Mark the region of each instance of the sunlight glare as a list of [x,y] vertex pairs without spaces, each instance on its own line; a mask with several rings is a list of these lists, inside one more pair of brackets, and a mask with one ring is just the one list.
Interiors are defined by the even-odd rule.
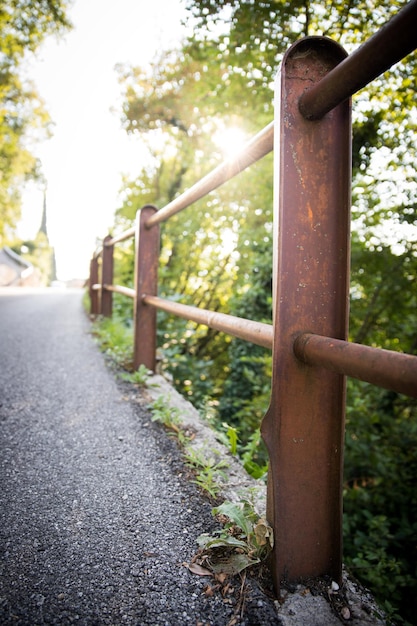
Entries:
[[247,141],[247,136],[243,130],[236,126],[226,127],[220,128],[214,133],[213,138],[214,143],[220,148],[224,157],[229,158],[235,156],[243,147]]

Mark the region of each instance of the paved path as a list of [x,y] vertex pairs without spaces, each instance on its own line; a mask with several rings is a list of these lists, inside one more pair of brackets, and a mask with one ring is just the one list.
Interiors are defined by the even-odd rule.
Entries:
[[[1,555],[0,594],[0,625],[36,625],[49,624],[174,626],[186,624],[226,626],[234,613],[237,593],[226,603],[219,593],[211,597],[203,593],[207,580],[193,575],[182,565],[194,555],[197,535],[213,528],[211,506],[185,477],[178,449],[157,424],[152,423],[144,406],[130,401],[105,364],[89,333],[89,323],[81,304],[81,292],[67,290],[21,291],[2,290],[0,294],[0,483],[0,533]],[[247,598],[245,616],[240,624],[259,626],[276,623],[272,609],[261,595],[253,593]]]

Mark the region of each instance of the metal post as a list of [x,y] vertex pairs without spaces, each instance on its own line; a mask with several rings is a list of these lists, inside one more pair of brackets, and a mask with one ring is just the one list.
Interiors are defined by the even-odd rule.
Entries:
[[99,314],[99,295],[98,291],[93,288],[96,283],[97,285],[99,272],[98,269],[98,258],[94,255],[90,262],[90,273],[89,284],[90,306],[90,315],[94,316]]
[[145,225],[147,221],[156,211],[156,207],[147,205],[137,212],[136,221],[135,246],[135,283],[134,316],[134,368],[136,369],[143,364],[150,370],[155,371],[156,363],[156,309],[145,304],[143,300],[144,295],[157,295],[158,282],[159,238],[159,225],[155,225],[149,228]]
[[113,257],[114,245],[105,245],[113,238],[109,235],[105,237],[103,243],[102,260],[101,303],[101,314],[106,317],[112,317],[112,304],[113,296],[112,292],[106,290],[106,285],[113,285]]
[[294,355],[294,339],[304,331],[342,339],[346,339],[348,310],[351,132],[349,102],[340,105],[319,121],[309,122],[301,116],[298,104],[300,96],[346,57],[345,51],[338,45],[325,37],[303,39],[288,50],[282,62],[278,83],[275,147],[275,221],[273,374],[270,406],[262,424],[262,432],[270,457],[267,517],[274,529],[275,545],[271,562],[275,586],[278,590],[281,582],[328,575],[340,583],[342,555],[342,481],[345,381],[342,375],[302,363]]

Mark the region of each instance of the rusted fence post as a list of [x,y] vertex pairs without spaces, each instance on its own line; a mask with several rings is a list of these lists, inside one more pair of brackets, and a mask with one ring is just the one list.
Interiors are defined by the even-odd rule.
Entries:
[[137,212],[136,221],[135,246],[135,290],[136,294],[134,302],[134,368],[136,369],[143,364],[150,370],[155,371],[156,363],[156,309],[146,305],[143,301],[143,295],[157,295],[158,282],[159,236],[160,229],[158,224],[147,229],[146,222],[156,211],[155,206],[147,205]]
[[101,314],[106,317],[112,317],[112,309],[113,295],[111,291],[107,291],[105,287],[113,284],[113,259],[114,245],[106,245],[112,239],[110,235],[107,235],[103,240],[102,263],[101,295]]
[[344,102],[318,121],[307,121],[300,115],[298,104],[301,93],[316,83],[346,56],[342,47],[325,38],[306,38],[293,45],[284,56],[278,81],[278,118],[275,123],[275,198],[274,321],[273,371],[270,407],[262,423],[262,432],[270,457],[267,516],[274,529],[275,545],[272,557],[272,567],[275,585],[278,590],[282,580],[293,581],[327,574],[340,582],[342,553],[342,479],[345,383],[343,376],[301,363],[295,356],[293,348],[296,337],[305,331],[341,339],[346,339],[348,308],[351,139],[350,103]]
[[99,295],[98,291],[93,288],[98,282],[99,269],[98,268],[98,258],[95,256],[93,256],[90,262],[90,274],[89,283],[90,305],[90,315],[94,316],[99,314]]

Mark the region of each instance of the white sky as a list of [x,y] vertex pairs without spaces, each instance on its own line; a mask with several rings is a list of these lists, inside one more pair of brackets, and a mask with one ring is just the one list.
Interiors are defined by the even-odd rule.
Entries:
[[[55,125],[53,138],[36,148],[36,153],[41,160],[48,187],[47,194],[48,236],[56,252],[58,278],[62,280],[87,276],[90,258],[95,246],[96,237],[104,237],[112,225],[114,212],[119,205],[118,194],[121,184],[121,173],[135,174],[144,158],[139,139],[129,138],[121,128],[120,115],[110,111],[112,107],[120,110],[121,90],[114,67],[118,63],[144,64],[153,58],[158,49],[173,46],[184,31],[180,24],[185,12],[180,0],[76,0],[68,14],[75,27],[62,41],[51,38],[45,42],[36,60],[31,63],[30,75],[43,99]],[[20,237],[29,239],[35,236],[40,226],[43,198],[43,190],[31,184],[24,197],[22,221],[18,231]]]

